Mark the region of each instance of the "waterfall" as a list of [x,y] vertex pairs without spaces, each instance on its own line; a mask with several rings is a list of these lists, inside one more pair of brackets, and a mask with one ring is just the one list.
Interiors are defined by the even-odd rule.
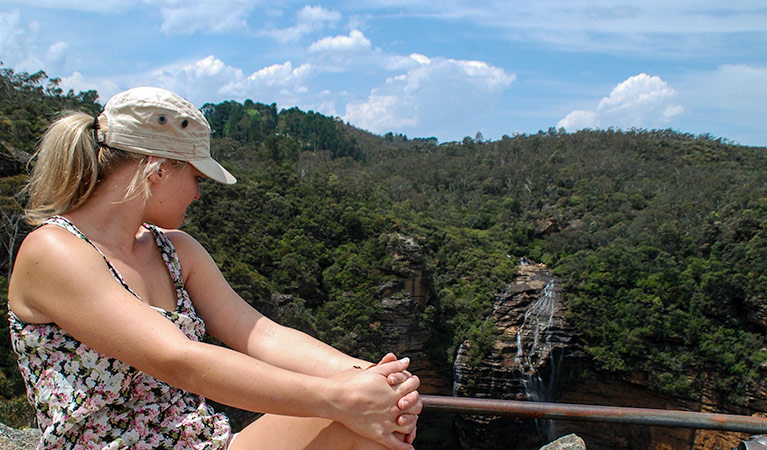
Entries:
[[453,366],[453,371],[454,379],[452,389],[452,396],[455,397],[459,396],[458,391],[458,382],[457,384],[458,379],[462,377],[457,368],[457,364],[459,360],[459,356],[462,354],[462,350],[466,342],[467,341],[462,341],[458,348]]
[[550,330],[553,320],[556,294],[553,280],[549,280],[545,286],[540,296],[526,312],[516,335],[517,345],[517,350],[515,362],[526,375],[537,371],[537,365],[551,353],[552,345],[550,339]]
[[[560,300],[560,286],[546,266],[523,257],[519,261],[520,268],[506,289],[494,297],[491,312],[485,321],[491,321],[496,331],[489,354],[485,355],[482,361],[472,366],[468,360],[468,351],[473,343],[467,340],[462,341],[457,349],[453,370],[453,395],[509,399],[525,399],[529,401],[550,402],[554,400],[557,379],[568,354],[569,337],[563,313],[565,306]],[[465,447],[483,449],[494,447],[516,433],[535,434],[542,440],[551,441],[556,435],[555,423],[548,420],[537,420],[518,424],[510,420],[480,416],[460,416],[455,420],[462,425],[456,428],[460,436],[470,442],[481,436],[487,436],[491,444]]]
[[[538,298],[525,313],[522,323],[518,328],[516,337],[517,345],[517,352],[515,358],[515,363],[520,369],[522,373],[522,382],[527,400],[541,402],[549,402],[553,400],[555,373],[557,363],[551,340],[551,330],[554,316],[556,295],[554,280],[549,280]],[[536,425],[540,433],[544,434],[550,439],[554,431],[551,421],[536,420]],[[547,382],[542,378],[539,370],[545,358],[549,358],[550,369]]]

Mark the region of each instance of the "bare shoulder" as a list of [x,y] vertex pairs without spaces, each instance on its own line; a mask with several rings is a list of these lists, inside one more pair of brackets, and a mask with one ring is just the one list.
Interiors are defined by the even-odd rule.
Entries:
[[185,232],[180,230],[175,230],[161,229],[171,241],[177,253],[185,283],[193,274],[198,273],[202,267],[208,267],[211,257],[201,244],[192,236]]
[[194,237],[183,231],[174,229],[172,230],[162,229],[162,230],[172,243],[178,254],[182,264],[188,259],[195,259],[207,254],[207,252],[199,242]]
[[87,282],[89,274],[95,266],[104,264],[99,255],[89,244],[68,231],[56,226],[50,225],[38,228],[27,235],[21,245],[15,261],[9,285],[8,297],[11,308],[20,319],[37,323],[50,321],[50,317],[46,316],[44,302],[49,298],[48,293],[57,286],[74,285]]
[[170,238],[173,244],[177,249],[180,247],[185,249],[188,247],[199,247],[200,245],[198,241],[192,236],[185,232],[181,230],[175,229],[165,229],[161,228],[161,231],[169,238]]
[[100,256],[91,245],[63,228],[52,225],[48,225],[36,229],[28,234],[21,244],[15,263],[12,279],[19,277],[25,278],[31,276],[50,276],[50,272],[58,273],[64,270],[70,270],[79,266],[79,264],[72,264],[73,260],[86,262],[91,259],[100,260]]

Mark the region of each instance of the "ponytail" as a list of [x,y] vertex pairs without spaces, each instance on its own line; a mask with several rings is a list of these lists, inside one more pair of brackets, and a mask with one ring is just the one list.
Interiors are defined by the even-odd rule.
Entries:
[[54,122],[45,133],[37,150],[33,157],[36,163],[25,190],[29,195],[25,218],[32,225],[41,224],[48,216],[69,212],[79,207],[92,192],[98,178],[98,158],[93,136],[94,118],[86,114],[76,112],[67,114]]

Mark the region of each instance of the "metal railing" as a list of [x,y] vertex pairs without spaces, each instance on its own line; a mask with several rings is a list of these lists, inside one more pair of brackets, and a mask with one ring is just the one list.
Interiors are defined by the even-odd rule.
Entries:
[[628,424],[744,432],[754,434],[767,434],[767,418],[748,416],[673,410],[588,405],[487,399],[426,395],[421,395],[425,411],[446,412],[461,414],[507,416],[531,419],[562,420]]

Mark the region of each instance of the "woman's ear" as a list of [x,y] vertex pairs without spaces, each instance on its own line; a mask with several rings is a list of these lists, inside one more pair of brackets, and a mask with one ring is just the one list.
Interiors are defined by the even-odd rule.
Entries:
[[[162,162],[150,173],[149,177],[149,181],[153,183],[161,182],[163,178],[167,176],[167,171],[163,171],[164,162]],[[150,156],[147,161],[147,164],[151,164],[153,158]]]

